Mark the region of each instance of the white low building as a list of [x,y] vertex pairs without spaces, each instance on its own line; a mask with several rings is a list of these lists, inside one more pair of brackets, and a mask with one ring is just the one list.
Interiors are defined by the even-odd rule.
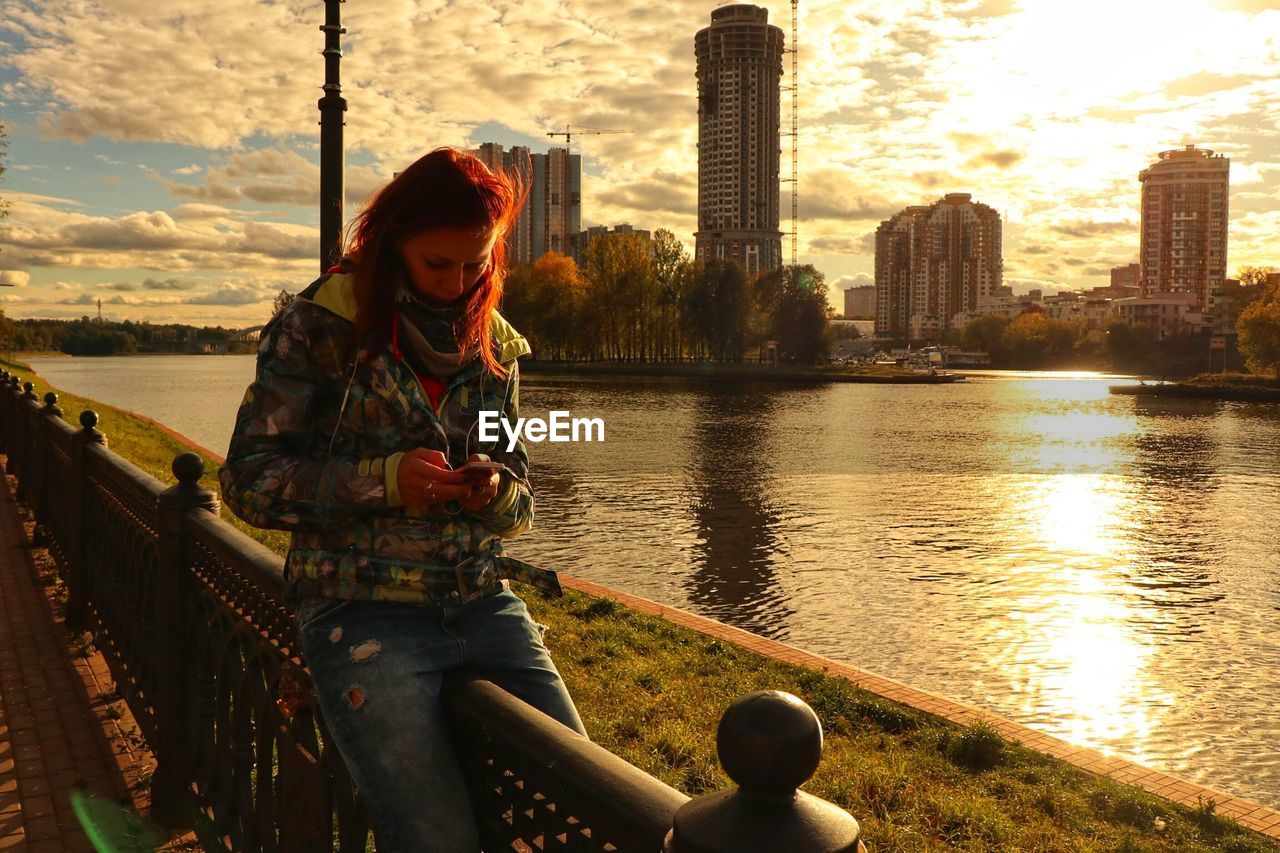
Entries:
[[1132,325],[1155,326],[1158,330],[1158,337],[1162,340],[1178,334],[1197,334],[1205,328],[1205,318],[1197,304],[1197,294],[1189,292],[1157,292],[1144,297],[1137,297],[1115,300],[1112,304],[1115,317]]

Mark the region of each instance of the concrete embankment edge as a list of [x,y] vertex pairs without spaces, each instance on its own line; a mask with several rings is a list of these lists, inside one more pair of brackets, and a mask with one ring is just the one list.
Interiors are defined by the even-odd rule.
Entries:
[[1266,806],[1189,782],[1164,772],[1084,748],[1024,726],[996,714],[969,706],[774,640],[764,638],[714,620],[561,573],[560,580],[565,587],[594,596],[611,599],[646,614],[653,615],[714,638],[784,662],[824,671],[830,676],[844,678],[870,692],[961,725],[987,722],[1007,739],[1077,767],[1147,791],[1191,808],[1212,799],[1217,814],[1231,818],[1245,827],[1275,839],[1280,839],[1280,813]]

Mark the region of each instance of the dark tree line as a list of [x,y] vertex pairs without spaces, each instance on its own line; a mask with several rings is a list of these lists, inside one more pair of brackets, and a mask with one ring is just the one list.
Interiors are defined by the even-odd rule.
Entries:
[[0,314],[0,339],[7,340],[4,349],[11,351],[42,352],[61,352],[71,355],[111,355],[135,353],[188,353],[205,351],[210,346],[220,352],[254,352],[256,344],[234,340],[238,331],[219,327],[198,327],[185,324],[162,324],[104,321],[83,317],[77,320],[28,319],[11,320]]

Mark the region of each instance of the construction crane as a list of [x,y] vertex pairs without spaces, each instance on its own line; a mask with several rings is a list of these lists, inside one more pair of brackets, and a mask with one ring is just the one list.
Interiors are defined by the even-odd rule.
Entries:
[[783,51],[791,54],[790,87],[783,87],[790,92],[791,112],[791,126],[789,134],[782,134],[791,138],[791,176],[789,180],[784,179],[780,182],[791,184],[791,227],[790,231],[791,255],[791,266],[795,267],[797,263],[798,227],[798,98],[799,94],[798,73],[798,0],[791,0],[791,41],[790,48]]
[[634,132],[630,130],[614,129],[602,129],[568,125],[567,123],[565,132],[548,132],[547,137],[557,137],[561,136],[565,137],[566,148],[570,148],[572,136],[577,135],[627,134]]

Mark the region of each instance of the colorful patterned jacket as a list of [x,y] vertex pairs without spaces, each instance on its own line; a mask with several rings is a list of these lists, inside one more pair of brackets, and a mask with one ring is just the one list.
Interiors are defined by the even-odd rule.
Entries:
[[[517,579],[558,595],[560,590],[555,575],[504,556],[501,540],[528,530],[533,520],[533,497],[527,482],[528,458],[522,441],[508,453],[505,434],[495,445],[478,442],[478,412],[499,411],[514,424],[518,407],[518,357],[530,353],[528,342],[495,312],[491,325],[493,343],[510,375],[504,381],[485,370],[477,357],[447,383],[434,410],[412,369],[389,352],[357,363],[348,353],[355,311],[352,275],[339,273],[321,276],[262,330],[256,377],[244,396],[220,478],[224,501],[235,514],[254,526],[289,530],[293,534],[285,570],[290,597],[389,600],[424,603],[451,597],[469,598],[499,588],[502,579]],[[479,451],[506,465],[496,499],[483,510],[471,512],[449,503],[426,511],[404,507],[399,495],[397,473],[404,452],[418,446],[443,451],[454,468]]]

